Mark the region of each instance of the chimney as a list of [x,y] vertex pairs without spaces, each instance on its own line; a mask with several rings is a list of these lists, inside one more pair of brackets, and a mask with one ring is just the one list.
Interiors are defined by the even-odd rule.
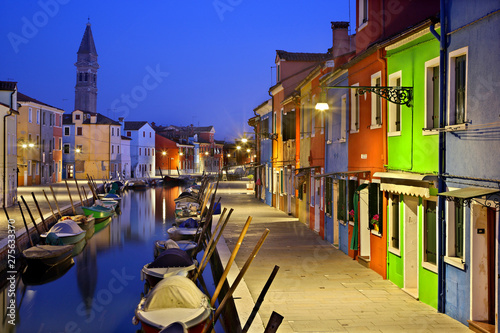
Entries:
[[90,123],[93,124],[97,123],[97,114],[91,114],[90,117]]
[[335,58],[346,53],[350,52],[350,38],[348,32],[349,22],[339,21],[337,22],[331,22],[331,26],[333,35],[333,43],[332,50],[333,58]]

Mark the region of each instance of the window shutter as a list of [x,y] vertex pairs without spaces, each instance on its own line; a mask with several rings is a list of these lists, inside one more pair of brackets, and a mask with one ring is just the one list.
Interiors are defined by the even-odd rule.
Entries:
[[426,214],[425,219],[426,217],[425,244],[425,255],[426,261],[431,263],[436,264],[437,251],[436,246],[436,203],[428,200],[427,205]]
[[345,216],[346,210],[345,199],[346,201],[345,192],[345,180],[339,180],[338,192],[339,192],[337,203],[337,216],[338,220],[341,220],[346,221]]
[[455,255],[458,257],[463,258],[463,245],[464,241],[463,236],[464,229],[463,222],[463,204],[461,199],[459,203],[455,203]]

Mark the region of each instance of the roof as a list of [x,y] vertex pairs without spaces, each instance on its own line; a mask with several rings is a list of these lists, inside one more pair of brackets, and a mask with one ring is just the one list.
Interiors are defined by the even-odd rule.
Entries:
[[499,189],[486,188],[478,187],[468,187],[444,192],[437,194],[440,196],[452,197],[460,199],[469,199],[481,197],[486,195],[490,195],[495,194],[500,192]]
[[[122,125],[118,122],[99,113],[94,113],[85,111],[77,110],[87,114],[89,114],[93,116],[97,116],[96,122],[92,124],[105,125],[117,125],[119,126]],[[72,114],[64,114],[63,117],[63,125],[69,125],[74,124],[72,120]],[[83,124],[91,124],[91,123],[91,119],[86,117],[83,118],[85,118],[82,123]]]
[[124,123],[124,130],[138,130],[144,126],[145,124],[149,124],[148,123],[147,121],[127,121],[125,122]]
[[78,51],[77,53],[80,54],[93,54],[97,56],[97,52],[95,46],[90,23],[87,23],[85,31]]
[[68,125],[73,124],[72,121],[72,114],[63,114],[63,125]]
[[17,82],[7,81],[0,81],[0,90],[5,91],[15,91],[17,86]]
[[193,131],[196,132],[211,132],[213,128],[213,126],[205,126],[203,127],[193,127]]
[[48,104],[40,101],[34,98],[28,96],[19,92],[17,94],[17,101],[20,102],[30,102],[38,104],[43,105],[60,110],[64,112],[65,111],[61,109]]
[[332,55],[329,53],[311,53],[293,52],[289,52],[281,50],[276,50],[277,56],[281,59],[288,61],[298,61],[315,62],[327,60],[332,58]]
[[132,138],[125,136],[121,136],[121,139],[124,140],[132,140]]

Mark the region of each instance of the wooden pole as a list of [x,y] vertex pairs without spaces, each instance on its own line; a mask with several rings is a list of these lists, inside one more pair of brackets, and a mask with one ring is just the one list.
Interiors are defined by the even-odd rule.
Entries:
[[65,182],[67,189],[71,205],[74,215],[77,215],[76,212],[75,208],[73,204],[73,202],[69,188],[69,186],[67,182],[67,180],[65,180]]
[[[18,242],[17,241],[17,236],[15,232],[14,233],[16,246],[18,250],[19,253],[22,253],[21,249]],[[3,206],[3,209],[8,221],[10,220],[10,218],[7,211],[5,206]],[[10,227],[9,225],[9,229],[10,231]]]
[[41,218],[42,224],[44,225],[45,231],[48,231],[48,228],[45,222],[45,220],[42,213],[38,203],[34,194],[34,192],[31,192],[32,196],[38,211]]
[[41,235],[40,231],[39,231],[37,226],[35,222],[35,220],[23,196],[21,194],[21,199],[26,207],[27,210],[32,221],[39,236]]
[[80,191],[77,180],[76,181],[76,177],[74,180],[75,180],[76,187],[78,192],[81,204],[81,206],[84,206],[81,193],[80,192]]
[[283,316],[282,316],[276,312],[273,311],[267,326],[266,326],[264,333],[273,333],[277,332],[278,329],[283,320]]
[[84,193],[86,201],[87,203],[88,199],[87,192],[85,191],[84,186],[81,186],[82,190],[83,194]]
[[211,302],[211,306],[213,307],[214,306],[217,299],[218,295],[220,292],[224,282],[228,274],[234,260],[237,254],[243,240],[249,227],[252,218],[253,217],[249,216],[241,232],[236,245],[229,259],[225,269],[221,277],[212,297]]
[[204,257],[208,251],[207,259],[204,261],[202,260],[197,271],[197,274],[193,280],[194,281],[196,281],[197,277],[201,275],[203,272],[212,255],[215,250],[219,240],[225,227],[227,222],[228,222],[229,218],[233,211],[232,207],[229,213],[221,228],[221,229],[216,238],[213,246],[210,249],[208,245],[204,253]]
[[228,292],[227,292],[219,306],[215,312],[211,321],[206,322],[202,332],[203,333],[207,332],[209,324],[215,324],[217,320],[220,315],[223,308],[236,289],[239,283],[248,269],[253,260],[259,251],[268,235],[270,230],[266,228],[261,237],[259,241],[254,248],[254,249],[248,258]]
[[61,218],[62,216],[62,214],[59,207],[54,191],[52,187],[53,186],[49,186],[53,196],[56,206],[58,212],[60,216]]
[[94,191],[94,190],[90,181],[89,179],[88,184],[94,198],[94,200],[97,200],[98,198],[95,192]]
[[54,219],[55,219],[56,222],[57,220],[57,219],[53,209],[47,196],[45,192],[45,190],[42,190],[43,193],[45,197],[51,211]]
[[34,246],[33,242],[30,235],[28,227],[26,221],[21,205],[19,201],[18,200],[18,204],[21,212],[22,217],[27,233],[28,239],[29,237],[29,241],[32,247],[33,246]]
[[263,289],[260,294],[249,317],[242,331],[242,333],[246,333],[249,329],[260,307],[264,300],[265,296],[271,285],[275,277],[279,270],[279,266],[275,265],[275,266]]

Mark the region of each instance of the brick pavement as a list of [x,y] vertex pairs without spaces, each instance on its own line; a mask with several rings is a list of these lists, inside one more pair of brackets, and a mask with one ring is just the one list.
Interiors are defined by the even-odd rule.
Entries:
[[[388,280],[384,280],[375,272],[362,266],[322,239],[298,220],[260,202],[251,195],[246,194],[245,182],[221,182],[218,193],[222,198],[221,202],[223,207],[234,208],[232,216],[224,232],[225,244],[220,244],[218,252],[225,253],[225,245],[232,251],[248,215],[254,216],[252,222],[235,261],[237,267],[242,267],[266,227],[270,229],[269,236],[244,277],[244,283],[235,292],[236,302],[243,326],[253,304],[276,264],[281,267],[264,301],[259,312],[261,320],[257,317],[252,326],[252,332],[262,332],[273,310],[282,315],[284,319],[278,331],[282,333],[299,332],[469,332],[468,328],[454,319],[438,312],[433,308],[411,297]],[[229,281],[235,280],[235,272]],[[227,258],[228,254],[220,256]]]

